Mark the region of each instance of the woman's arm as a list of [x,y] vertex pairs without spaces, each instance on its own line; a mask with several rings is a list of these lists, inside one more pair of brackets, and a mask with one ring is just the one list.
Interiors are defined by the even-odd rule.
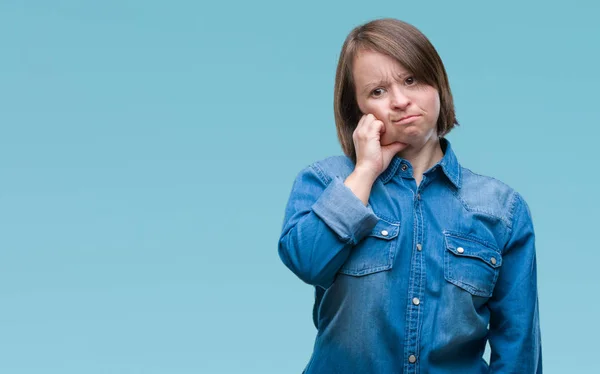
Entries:
[[367,203],[373,181],[372,177],[361,174],[357,169],[346,179],[347,185],[339,177],[329,177],[315,164],[300,172],[293,185],[285,212],[283,227],[278,246],[279,255],[284,264],[301,279],[308,284],[328,288],[333,282],[336,274],[348,257],[352,247],[371,231],[379,220]]
[[542,357],[538,302],[535,239],[534,231],[530,212],[526,203],[516,192],[513,198],[511,236],[503,251],[503,262],[493,295],[488,304],[491,312],[490,323],[489,341],[491,349],[490,373],[542,373]]

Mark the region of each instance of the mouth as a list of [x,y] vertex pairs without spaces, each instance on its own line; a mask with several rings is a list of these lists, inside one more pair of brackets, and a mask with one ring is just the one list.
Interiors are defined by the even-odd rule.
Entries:
[[409,115],[411,116],[406,116],[401,118],[397,120],[393,120],[392,123],[396,124],[400,124],[409,123],[421,116],[419,115]]

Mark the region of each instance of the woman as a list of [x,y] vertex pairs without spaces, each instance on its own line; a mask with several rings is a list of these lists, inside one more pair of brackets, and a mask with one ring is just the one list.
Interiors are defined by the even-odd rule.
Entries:
[[[413,26],[395,19],[379,19],[355,28],[344,42],[336,73],[334,109],[337,131],[345,156],[334,156],[314,163],[301,171],[295,180],[287,206],[278,251],[282,262],[306,283],[316,286],[313,321],[318,330],[313,353],[304,373],[542,373],[541,346],[538,311],[534,230],[528,206],[520,194],[496,179],[476,174],[460,165],[445,135],[457,124],[451,92],[442,61],[428,39]],[[491,346],[489,366],[482,358],[487,341]]]

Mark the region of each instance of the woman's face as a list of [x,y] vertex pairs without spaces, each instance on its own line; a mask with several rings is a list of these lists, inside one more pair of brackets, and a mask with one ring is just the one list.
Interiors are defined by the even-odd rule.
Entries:
[[[372,114],[385,124],[385,131],[380,140],[382,146],[396,142],[406,143],[419,149],[429,141],[437,140],[437,122],[440,110],[440,103],[438,91],[433,87],[417,81],[411,74],[393,58],[373,51],[363,50],[358,53],[354,61],[353,74],[356,90],[356,99],[362,114]],[[402,119],[409,116],[415,116],[410,118]]]

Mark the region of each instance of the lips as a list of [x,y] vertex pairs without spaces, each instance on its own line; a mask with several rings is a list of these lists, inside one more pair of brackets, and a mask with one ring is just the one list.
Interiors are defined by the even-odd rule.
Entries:
[[397,120],[393,120],[392,122],[397,123],[405,122],[409,122],[416,118],[417,118],[421,115],[410,115],[401,118]]

